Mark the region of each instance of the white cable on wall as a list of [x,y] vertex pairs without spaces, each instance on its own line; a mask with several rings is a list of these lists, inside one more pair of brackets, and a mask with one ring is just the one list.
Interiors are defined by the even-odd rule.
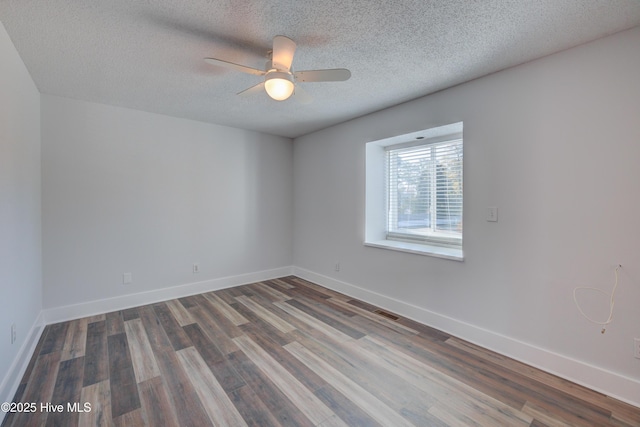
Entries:
[[604,334],[607,326],[612,322],[613,318],[613,314],[615,302],[615,294],[618,284],[618,270],[623,266],[619,264],[614,271],[615,278],[615,282],[610,297],[610,308],[609,315],[606,321],[602,322],[594,320],[585,314],[581,308],[578,302],[576,294],[577,290],[591,290],[599,292],[605,295],[609,294],[600,289],[592,287],[578,287],[574,288],[573,292],[573,296],[575,304],[582,316],[591,322],[599,325],[603,326],[601,333]]

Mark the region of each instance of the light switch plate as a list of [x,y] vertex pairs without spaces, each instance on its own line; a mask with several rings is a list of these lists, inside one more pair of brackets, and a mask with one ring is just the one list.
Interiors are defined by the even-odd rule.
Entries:
[[487,210],[487,221],[492,222],[497,222],[498,220],[498,208],[496,207],[488,207]]

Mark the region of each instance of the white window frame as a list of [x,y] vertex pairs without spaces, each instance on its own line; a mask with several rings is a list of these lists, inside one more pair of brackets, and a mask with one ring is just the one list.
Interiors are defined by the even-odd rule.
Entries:
[[438,257],[461,261],[464,259],[462,245],[462,238],[447,238],[442,235],[419,236],[401,233],[388,232],[389,218],[388,180],[386,174],[387,152],[395,149],[426,145],[431,145],[448,141],[462,140],[463,123],[459,122],[380,140],[368,142],[365,148],[366,155],[365,204],[365,239],[364,244],[368,246]]

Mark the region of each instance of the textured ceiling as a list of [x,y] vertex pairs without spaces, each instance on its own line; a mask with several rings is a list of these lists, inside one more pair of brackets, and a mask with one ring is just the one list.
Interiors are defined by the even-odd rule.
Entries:
[[[401,0],[376,2],[361,0],[219,0],[0,0],[0,18],[41,92],[287,136],[294,137],[446,88],[475,78],[635,26],[640,25],[640,0]],[[235,94],[259,82],[261,78],[206,64],[203,57],[216,57],[263,69],[273,36],[280,34],[290,37],[299,44],[292,67],[297,70],[347,67],[353,77],[347,82],[307,83],[302,87],[313,97],[313,102],[304,105],[292,99],[284,102],[273,101],[263,93],[247,98]]]

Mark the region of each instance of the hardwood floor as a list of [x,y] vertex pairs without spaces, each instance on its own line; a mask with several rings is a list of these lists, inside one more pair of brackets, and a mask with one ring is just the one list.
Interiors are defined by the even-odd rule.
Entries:
[[234,426],[497,426],[640,426],[639,409],[399,316],[380,312],[379,308],[294,277],[287,277],[46,326],[13,402],[35,403],[35,413],[8,413],[2,426]]

